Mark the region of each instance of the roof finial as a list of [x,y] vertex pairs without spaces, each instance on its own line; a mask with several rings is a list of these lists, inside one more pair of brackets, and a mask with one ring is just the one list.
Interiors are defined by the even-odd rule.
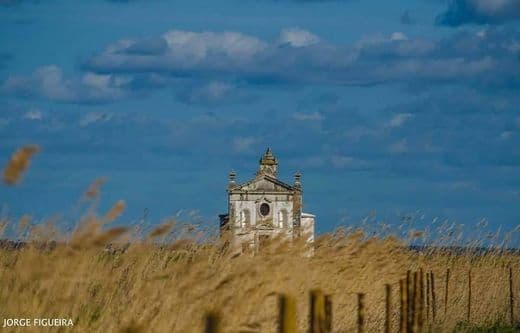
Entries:
[[298,170],[294,175],[294,186],[297,188],[301,188],[301,172]]
[[229,179],[228,188],[232,188],[236,186],[236,172],[232,169],[229,174]]
[[257,174],[265,174],[270,175],[276,177],[277,173],[277,167],[278,163],[271,150],[269,146],[261,158],[259,162],[260,164],[260,168]]
[[267,147],[267,148],[264,154],[264,158],[274,158],[274,157],[270,148],[271,147]]

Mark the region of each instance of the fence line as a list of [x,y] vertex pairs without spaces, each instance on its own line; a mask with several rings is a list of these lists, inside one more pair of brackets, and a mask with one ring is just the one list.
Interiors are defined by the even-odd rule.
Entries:
[[[433,271],[425,274],[422,268],[417,271],[407,271],[405,278],[399,280],[399,333],[412,333],[430,331],[436,323],[436,301],[435,278]],[[309,294],[310,305],[309,310],[308,333],[331,333],[333,329],[333,306],[332,295],[327,295],[318,289],[312,289]],[[297,333],[297,319],[296,302],[294,298],[286,294],[278,294],[278,333]],[[392,287],[389,283],[384,285],[385,297],[384,332],[388,333],[392,332]],[[362,333],[366,331],[365,311],[365,293],[357,293],[357,332]],[[220,316],[215,312],[209,312],[204,316],[205,328],[204,333],[220,333]],[[513,268],[508,266],[509,303],[510,325],[515,325],[514,309],[515,303],[513,289]],[[466,317],[468,324],[471,318],[472,294],[472,272],[470,268],[467,273],[468,293],[467,302]],[[444,313],[447,314],[448,300],[449,296],[450,270],[447,269],[445,279]]]

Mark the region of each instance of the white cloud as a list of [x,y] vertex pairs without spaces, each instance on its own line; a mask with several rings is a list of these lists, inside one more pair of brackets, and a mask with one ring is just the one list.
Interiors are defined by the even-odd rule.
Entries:
[[111,76],[109,75],[99,75],[91,73],[87,73],[82,77],[81,82],[87,86],[95,88],[102,90],[109,88]]
[[279,44],[287,44],[293,47],[300,47],[309,46],[317,43],[320,41],[319,37],[306,30],[301,29],[297,28],[291,28],[289,29],[283,29],[280,34],[279,39]]
[[394,128],[402,126],[406,121],[412,117],[412,114],[408,113],[400,113],[395,115],[388,121],[389,122],[385,125],[388,127]]
[[125,96],[124,91],[113,83],[118,81],[113,80],[113,75],[100,75],[86,72],[82,77],[67,78],[60,67],[53,65],[48,65],[37,68],[30,76],[10,76],[0,87],[0,92],[7,94],[38,97],[56,101],[77,103],[86,102],[102,102],[116,100]]
[[[196,32],[173,30],[161,36],[166,42],[165,50],[145,56],[132,52],[131,48],[142,41],[116,42],[88,61],[86,67],[97,73],[128,74],[160,74],[173,77],[194,77],[211,81],[221,81],[223,77],[228,81],[236,80],[242,82],[290,82],[320,84],[361,85],[405,81],[435,82],[440,81],[466,82],[473,85],[482,82],[511,82],[520,69],[514,56],[509,49],[495,45],[515,39],[516,34],[509,31],[495,32],[484,38],[479,38],[473,33],[463,33],[438,40],[410,38],[401,32],[395,32],[388,36],[362,40],[353,44],[334,44],[320,41],[317,36],[306,30],[293,28],[282,30],[278,39],[272,42],[236,32]],[[287,44],[292,47],[280,47]]]
[[85,127],[98,122],[106,122],[111,120],[113,116],[111,114],[99,112],[89,112],[81,117],[79,124],[81,127]]
[[408,40],[408,38],[404,33],[400,32],[393,32],[390,37],[390,40],[393,41],[399,41]]
[[236,32],[224,32],[220,33],[214,32],[195,32],[175,30],[165,33],[163,36],[170,50],[170,54],[173,55],[172,60],[181,60],[194,62],[198,62],[216,54],[223,54],[234,59],[248,58],[265,49],[268,45],[255,37],[249,36]]
[[[283,83],[354,86],[393,83],[417,84],[460,83],[475,86],[511,86],[517,83],[520,72],[520,65],[517,60],[519,34],[510,30],[498,31],[491,30],[481,39],[473,33],[462,33],[438,40],[411,38],[400,32],[352,44],[335,44],[322,41],[315,35],[303,29],[292,28],[281,31],[279,38],[273,41],[264,41],[256,37],[236,32],[198,32],[174,30],[150,39],[116,41],[84,64],[85,74],[78,76],[67,76],[60,67],[52,65],[41,67],[27,76],[11,76],[0,85],[0,93],[25,97],[43,98],[55,101],[74,103],[105,103],[120,100],[132,94],[138,94],[146,89],[155,89],[183,84],[182,89],[176,90],[180,99],[187,102],[204,103],[236,98],[234,86],[261,83],[272,84]],[[304,115],[295,115],[301,119],[312,120]],[[395,119],[396,124],[404,119]]]

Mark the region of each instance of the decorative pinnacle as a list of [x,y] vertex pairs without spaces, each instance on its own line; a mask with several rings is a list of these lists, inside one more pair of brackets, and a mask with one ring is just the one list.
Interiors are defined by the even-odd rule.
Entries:
[[229,186],[227,186],[231,188],[234,187],[236,184],[236,172],[233,170],[232,169],[229,173]]
[[260,159],[259,163],[260,165],[257,175],[268,175],[276,177],[277,173],[277,169],[278,163],[277,159],[274,156],[270,148],[267,148],[267,149]]
[[298,170],[294,175],[294,185],[297,187],[301,187],[301,172]]
[[277,164],[276,158],[274,156],[270,148],[268,147],[266,151],[260,160],[260,164],[267,165],[272,165]]
[[265,154],[263,155],[267,158],[273,158],[273,155],[271,150],[269,146],[266,150]]

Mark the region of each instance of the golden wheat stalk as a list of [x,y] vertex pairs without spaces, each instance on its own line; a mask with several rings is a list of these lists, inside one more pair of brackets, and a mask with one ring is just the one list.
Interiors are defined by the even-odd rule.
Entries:
[[148,236],[149,238],[153,238],[161,236],[168,233],[173,227],[175,225],[172,223],[166,223],[157,227],[150,232]]
[[106,179],[102,177],[95,179],[93,183],[88,187],[86,193],[85,191],[84,197],[88,199],[93,199],[98,198],[101,190],[101,186],[106,182]]
[[104,218],[106,222],[111,222],[118,218],[122,213],[124,210],[126,206],[125,202],[122,200],[118,200],[110,210],[106,213]]
[[97,246],[103,246],[107,244],[116,239],[128,231],[129,229],[125,227],[115,227],[99,234],[95,237],[92,239],[92,243]]
[[4,170],[3,178],[5,183],[8,185],[14,185],[20,182],[23,174],[28,168],[30,164],[30,160],[32,156],[40,151],[40,147],[37,145],[27,145],[17,150],[11,157]]

